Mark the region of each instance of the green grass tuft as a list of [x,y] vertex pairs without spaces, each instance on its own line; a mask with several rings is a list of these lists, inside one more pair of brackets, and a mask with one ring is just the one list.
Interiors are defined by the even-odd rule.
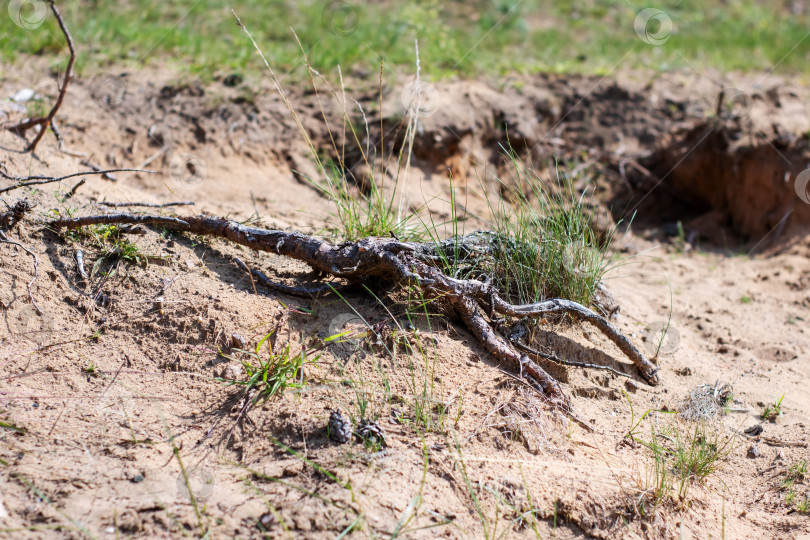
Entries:
[[[252,395],[250,402],[251,406],[281,394],[288,388],[302,388],[305,382],[299,377],[305,364],[317,361],[320,355],[308,359],[307,349],[303,349],[297,354],[292,354],[291,347],[289,343],[274,350],[269,340],[272,332],[260,340],[253,351],[241,351],[249,355],[249,359],[240,361],[247,375],[244,380],[233,380],[218,378],[216,380],[232,385],[242,386],[247,395]],[[262,346],[266,343],[268,351],[264,356],[262,352]],[[235,359],[230,356],[225,356],[230,359]]]
[[786,394],[782,394],[780,397],[771,404],[765,406],[762,415],[763,420],[774,421],[783,414],[781,407],[782,402]]
[[582,197],[577,195],[572,185],[557,176],[556,182],[544,181],[533,168],[519,158],[514,149],[510,146],[504,151],[513,169],[514,183],[510,185],[501,179],[497,195],[486,195],[493,218],[491,224],[499,239],[491,273],[501,289],[511,301],[524,304],[537,302],[550,298],[564,298],[589,306],[610,262],[607,252],[614,234],[613,229],[603,238],[593,229],[591,220],[582,205]]

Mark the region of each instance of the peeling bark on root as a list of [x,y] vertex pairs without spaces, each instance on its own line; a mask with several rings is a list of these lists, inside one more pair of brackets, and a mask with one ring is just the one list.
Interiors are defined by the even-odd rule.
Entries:
[[525,318],[554,314],[567,314],[589,322],[595,326],[632,360],[645,380],[652,385],[658,385],[657,369],[620,331],[596,313],[578,303],[562,299],[554,299],[527,305],[514,305],[503,300],[492,285],[476,279],[457,279],[446,275],[435,264],[436,244],[414,244],[387,238],[367,238],[354,242],[345,242],[337,245],[299,233],[249,227],[233,221],[202,216],[174,217],[120,213],[51,221],[50,226],[56,229],[68,229],[97,224],[152,224],[173,230],[220,237],[255,250],[273,253],[305,262],[317,271],[344,279],[351,283],[363,283],[372,278],[395,285],[408,284],[419,287],[427,298],[442,298],[488,351],[496,358],[524,376],[528,376],[546,395],[568,408],[568,403],[558,382],[526,355],[519,352],[495,331],[492,320],[496,315]]

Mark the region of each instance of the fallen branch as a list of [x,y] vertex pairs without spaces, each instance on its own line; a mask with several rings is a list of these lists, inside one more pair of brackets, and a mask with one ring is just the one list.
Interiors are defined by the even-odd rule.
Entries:
[[65,74],[56,102],[47,116],[29,120],[8,128],[11,131],[19,135],[23,136],[26,131],[36,126],[42,127],[32,142],[26,148],[26,152],[33,152],[45,133],[48,127],[52,125],[53,120],[65,97],[68,85],[73,76],[73,69],[76,58],[76,53],[72,37],[57,7],[55,1],[50,1],[51,8],[66,39],[70,53],[70,57]]
[[176,230],[190,230],[187,222],[177,218],[164,216],[120,214],[112,214],[60,220],[55,220],[49,224],[54,228],[65,228],[69,230],[85,226],[103,224],[128,224],[132,225],[141,224],[148,224],[161,225],[167,228],[173,228]]
[[[419,287],[426,298],[439,299],[446,312],[456,315],[494,357],[530,379],[543,392],[567,407],[568,403],[557,381],[530,358],[528,354],[519,352],[509,341],[498,334],[493,327],[498,315],[522,319],[558,314],[567,314],[591,323],[610,339],[632,360],[645,380],[652,385],[658,384],[657,369],[622,333],[602,317],[578,303],[560,298],[529,305],[514,305],[502,299],[499,293],[491,283],[473,279],[457,279],[444,274],[435,261],[436,244],[414,244],[387,238],[369,238],[334,245],[320,239],[299,233],[250,227],[234,221],[201,216],[178,218],[150,215],[114,214],[55,220],[49,224],[55,229],[72,229],[86,225],[132,223],[151,224],[174,230],[219,237],[255,250],[273,253],[305,262],[316,271],[355,283]],[[479,244],[486,234],[474,233]],[[464,244],[466,236],[449,241]]]

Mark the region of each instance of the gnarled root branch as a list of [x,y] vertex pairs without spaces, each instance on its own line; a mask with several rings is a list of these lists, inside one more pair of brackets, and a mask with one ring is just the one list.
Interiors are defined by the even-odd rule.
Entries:
[[[498,334],[493,327],[493,319],[498,315],[516,318],[530,318],[553,314],[566,314],[590,322],[619,347],[634,363],[646,381],[652,385],[658,384],[657,369],[621,332],[598,314],[574,301],[555,299],[529,305],[513,305],[502,299],[492,285],[476,279],[456,279],[445,274],[438,266],[434,254],[437,245],[409,243],[387,238],[370,238],[334,245],[320,239],[299,233],[250,227],[233,221],[202,216],[192,216],[180,218],[150,215],[110,214],[52,221],[52,228],[74,228],[92,224],[135,223],[159,225],[168,229],[221,237],[255,250],[274,253],[305,262],[317,271],[344,279],[351,283],[361,283],[373,278],[396,285],[408,284],[420,287],[427,298],[442,298],[488,351],[498,360],[532,379],[543,392],[556,401],[568,404],[558,382],[532,360],[527,354],[519,352],[513,345]],[[294,295],[298,288],[289,286],[286,291]],[[300,289],[308,294],[313,294],[314,289]]]

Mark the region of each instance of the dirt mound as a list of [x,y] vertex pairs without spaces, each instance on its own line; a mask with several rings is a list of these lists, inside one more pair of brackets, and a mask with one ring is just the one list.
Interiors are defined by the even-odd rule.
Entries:
[[[782,483],[796,462],[807,458],[810,342],[802,325],[810,316],[806,239],[767,259],[730,258],[708,252],[697,257],[629,233],[619,245],[642,255],[612,271],[606,284],[622,307],[614,324],[658,362],[661,386],[647,387],[618,349],[592,328],[546,322],[537,330],[537,342],[573,360],[614,367],[614,372],[549,365],[574,401],[578,421],[553,415],[544,399],[500,369],[467,331],[442,318],[408,313],[394,299],[356,295],[302,299],[269,292],[237,266],[234,257],[290,283],[312,278],[309,268],[214,240],[153,229],[122,236],[117,247],[88,237],[63,238],[41,226],[57,211],[64,215],[101,213],[100,200],[162,202],[193,198],[197,206],[173,208],[180,214],[204,212],[287,230],[322,231],[333,208],[298,172],[317,174],[285,106],[270,88],[254,92],[241,87],[178,85],[167,73],[143,73],[76,81],[58,117],[67,150],[89,153],[84,157],[63,153],[48,133],[34,157],[19,152],[21,140],[2,131],[0,165],[9,175],[70,173],[85,168],[81,163],[152,168],[157,174],[117,174],[115,182],[95,175],[70,196],[72,181],[4,193],[9,202],[25,197],[39,206],[8,235],[38,256],[38,277],[30,289],[44,315],[28,301],[34,258],[14,245],[0,244],[0,532],[18,537],[124,534],[140,537],[195,535],[207,526],[212,537],[287,535],[308,538],[347,536],[548,537],[779,537],[809,533],[806,517],[786,498],[806,496],[806,481],[789,493]],[[732,193],[714,185],[703,169],[667,174],[665,162],[680,170],[709,143],[731,160],[752,141],[743,125],[719,125],[691,152],[676,141],[693,141],[717,100],[714,86],[690,94],[666,76],[652,84],[594,78],[541,76],[509,81],[501,89],[475,82],[437,84],[439,107],[425,108],[418,124],[411,199],[414,205],[450,196],[449,167],[471,221],[485,215],[486,203],[476,191],[478,165],[484,182],[503,172],[498,146],[507,138],[554,178],[557,155],[561,174],[588,192],[601,211],[613,200],[616,217],[643,199],[649,230],[686,217],[686,213],[663,214],[678,200],[703,198],[702,209],[734,213]],[[720,379],[732,385],[734,400],[711,427],[738,439],[719,472],[691,485],[688,499],[668,494],[654,517],[642,512],[655,488],[656,466],[647,448],[625,437],[641,415],[651,410],[641,428],[653,429],[688,397],[691,389]],[[289,344],[293,354],[344,329],[380,328],[380,342],[361,336],[320,348],[318,364],[306,364],[293,375],[305,383],[250,410],[239,426],[245,401],[239,387],[222,381],[245,369],[240,362],[272,330],[276,354]],[[372,86],[357,83],[364,114],[351,113],[362,134],[370,134],[369,145],[402,143],[403,85],[385,87],[381,118]],[[357,439],[339,446],[328,435],[329,417],[338,407],[357,424],[364,415],[385,431],[387,447]],[[325,155],[334,152],[318,99],[310,90],[289,93],[303,122]],[[51,93],[53,81],[32,70],[4,70],[0,96],[31,87],[38,93]],[[332,134],[342,134],[340,101],[321,93]],[[89,284],[77,272],[77,249],[97,271]],[[760,413],[784,393],[780,417],[764,423]],[[116,261],[125,239],[137,246],[139,261]],[[761,198],[779,212],[790,201],[780,191]],[[674,433],[664,430],[652,438],[670,446]],[[794,160],[804,144],[798,135],[787,155]],[[654,329],[670,328],[666,343],[656,342]],[[797,104],[790,94],[779,98],[786,112]],[[757,436],[738,433],[758,423],[765,430]],[[12,120],[24,113],[4,101]],[[419,339],[424,355],[404,344]],[[375,136],[381,119],[385,138]]]

